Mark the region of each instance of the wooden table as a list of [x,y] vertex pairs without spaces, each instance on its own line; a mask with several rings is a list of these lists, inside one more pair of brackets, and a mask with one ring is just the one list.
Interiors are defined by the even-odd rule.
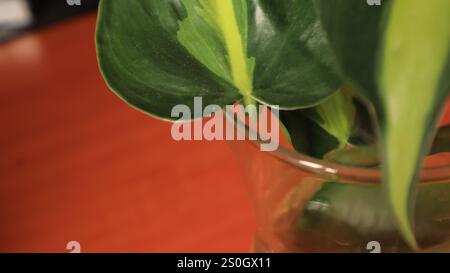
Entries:
[[27,35],[0,46],[0,252],[68,252],[65,245],[70,241],[79,241],[83,252],[249,252],[255,225],[244,183],[233,154],[226,142],[175,142],[170,135],[170,124],[150,118],[126,105],[107,89],[98,71],[94,46],[95,14],[91,13]]

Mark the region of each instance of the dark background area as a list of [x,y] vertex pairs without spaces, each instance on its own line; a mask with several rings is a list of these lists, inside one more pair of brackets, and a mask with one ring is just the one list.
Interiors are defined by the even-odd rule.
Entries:
[[[30,12],[32,16],[32,21],[28,25],[15,27],[10,24],[0,24],[0,42],[9,40],[25,32],[46,26],[57,22],[83,13],[90,10],[97,8],[99,0],[30,0],[26,0]],[[0,6],[9,1],[18,1],[16,0],[0,0]]]
[[90,10],[97,8],[99,0],[80,0],[80,5],[69,5],[67,0],[28,0],[31,10],[34,16],[35,20],[31,28],[35,28],[44,26],[51,23],[73,16],[84,12]]

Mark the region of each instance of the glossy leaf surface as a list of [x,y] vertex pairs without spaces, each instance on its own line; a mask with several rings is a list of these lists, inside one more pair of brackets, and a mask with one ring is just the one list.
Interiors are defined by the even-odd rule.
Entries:
[[173,105],[182,104],[193,106],[193,96],[202,96],[204,104],[230,105],[241,99],[256,100],[283,108],[301,108],[316,104],[332,94],[340,84],[334,65],[335,61],[319,19],[315,14],[312,0],[285,0],[281,1],[259,0],[133,0],[102,0],[100,6],[97,34],[97,43],[99,63],[104,76],[110,87],[122,98],[135,107],[155,116],[170,120]]
[[365,1],[351,0],[316,0],[315,3],[338,61],[342,73],[351,84],[372,103],[375,108],[382,152],[386,184],[389,194],[389,200],[405,240],[414,248],[418,247],[413,235],[413,230],[414,186],[417,179],[423,158],[427,154],[436,130],[436,123],[450,89],[449,81],[450,23],[450,2],[446,0],[435,0],[431,1],[411,0],[383,1],[382,6],[369,6]]

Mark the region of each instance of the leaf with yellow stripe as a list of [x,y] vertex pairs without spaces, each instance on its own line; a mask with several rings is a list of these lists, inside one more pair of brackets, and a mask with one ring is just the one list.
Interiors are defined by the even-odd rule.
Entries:
[[341,84],[336,72],[335,60],[311,0],[284,0],[278,1],[262,0],[101,0],[97,32],[97,45],[99,62],[104,78],[115,93],[135,107],[160,118],[171,119],[171,110],[174,105],[183,104],[193,107],[193,96],[202,96],[204,104],[231,104],[243,99],[248,103],[255,100],[288,109],[305,108],[319,103],[334,93]]
[[316,0],[317,7],[331,44],[339,62],[341,72],[352,85],[371,102],[375,108],[379,130],[385,176],[385,182],[391,206],[405,241],[414,249],[419,248],[415,239],[413,214],[415,195],[414,186],[419,177],[424,157],[428,152],[437,129],[436,124],[450,90],[450,0],[408,0],[382,1],[382,6],[368,6],[365,1],[353,0]]

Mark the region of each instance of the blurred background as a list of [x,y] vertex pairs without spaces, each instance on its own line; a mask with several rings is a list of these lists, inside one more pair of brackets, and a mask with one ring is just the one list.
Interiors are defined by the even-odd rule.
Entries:
[[234,156],[225,142],[175,142],[170,135],[170,124],[149,117],[129,107],[108,90],[98,70],[94,42],[97,0],[0,0],[0,252],[70,252],[67,246],[70,241],[78,242],[84,252],[249,252],[255,227],[244,183]]
[[27,31],[30,31],[82,13],[96,8],[98,4],[98,0],[22,0],[0,0],[0,41],[11,39]]

